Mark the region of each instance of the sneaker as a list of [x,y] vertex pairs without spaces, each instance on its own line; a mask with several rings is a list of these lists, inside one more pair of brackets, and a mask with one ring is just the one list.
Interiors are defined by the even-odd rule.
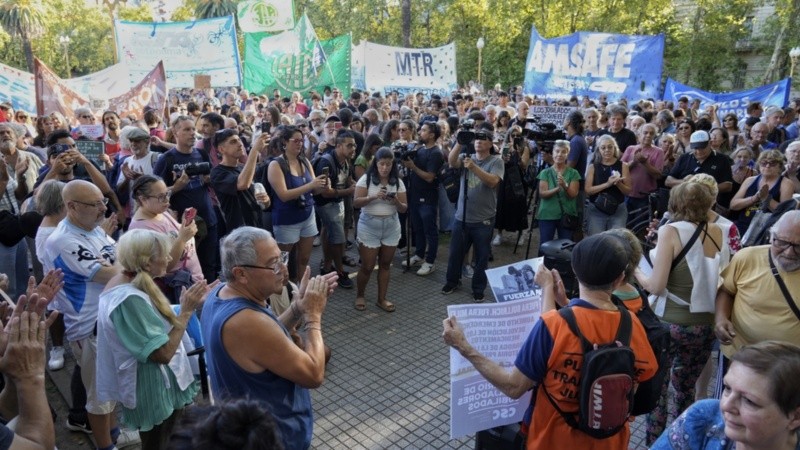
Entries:
[[441,293],[444,295],[448,295],[452,293],[457,289],[458,285],[459,284],[453,284],[447,283],[442,289]]
[[313,247],[319,247],[321,244],[321,240],[319,235],[317,235],[314,239],[313,243]]
[[424,262],[421,267],[416,273],[416,274],[420,276],[424,276],[428,275],[434,271],[435,269],[434,265],[430,263]]
[[483,293],[479,293],[481,294],[473,294],[473,299],[475,303],[480,303],[484,302],[484,298],[485,298]]
[[65,351],[63,346],[56,346],[51,349],[50,354],[50,358],[48,362],[48,368],[52,371],[59,370],[63,368],[65,363],[64,354]]
[[129,429],[121,428],[120,433],[115,443],[116,447],[120,449],[126,447],[142,443],[138,431]]
[[337,281],[338,282],[338,286],[344,289],[352,289],[354,286],[353,282],[349,277],[349,273],[347,272],[341,272]]
[[425,260],[417,255],[413,255],[409,260],[404,259],[401,263],[402,267],[407,267],[410,265],[411,267],[416,266],[423,262]]
[[71,431],[82,432],[88,434],[92,433],[91,427],[88,421],[84,423],[73,421],[68,418],[65,425],[66,428]]
[[471,280],[474,274],[474,270],[472,266],[470,265],[465,265],[462,270],[462,275],[463,277]]
[[497,246],[501,245],[502,241],[503,241],[502,236],[502,235],[498,233],[491,242],[492,247],[493,246]]

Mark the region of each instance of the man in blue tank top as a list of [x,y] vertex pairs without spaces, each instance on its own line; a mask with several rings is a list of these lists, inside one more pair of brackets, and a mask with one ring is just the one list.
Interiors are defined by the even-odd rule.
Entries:
[[[285,450],[304,450],[310,447],[313,428],[312,408],[309,389],[319,387],[324,379],[325,365],[325,353],[321,330],[321,319],[329,294],[336,282],[335,274],[310,278],[308,268],[290,306],[282,315],[276,316],[267,302],[269,295],[282,292],[288,254],[281,251],[269,232],[258,228],[245,226],[232,231],[221,243],[222,272],[227,282],[219,286],[209,294],[203,309],[202,331],[213,396],[222,399],[247,397],[265,402],[277,423]],[[291,340],[289,332],[302,323],[307,331],[304,349]]]

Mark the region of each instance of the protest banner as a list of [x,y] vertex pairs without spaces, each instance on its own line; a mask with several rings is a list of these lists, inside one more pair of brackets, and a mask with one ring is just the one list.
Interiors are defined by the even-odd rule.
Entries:
[[[387,94],[393,91],[406,95],[422,92],[428,99],[433,94],[448,96],[457,89],[455,44],[451,43],[441,47],[433,48],[413,48],[394,47],[366,42],[358,45],[363,45],[363,53],[359,57],[363,62],[363,75],[365,87],[372,91],[380,91]],[[356,66],[357,71],[362,70]]]
[[527,95],[537,95],[549,98],[561,98],[586,95],[596,99],[600,94],[606,94],[611,101],[623,97],[635,100],[648,97],[657,98],[660,90],[665,35],[649,36],[580,32],[551,39],[543,39],[532,25],[529,51],[527,58],[523,91]]
[[537,119],[539,124],[550,123],[555,124],[558,128],[562,128],[568,115],[579,108],[575,107],[549,106],[536,105],[532,105],[529,110],[528,117]]
[[103,141],[79,139],[75,141],[77,150],[88,159],[96,163],[101,167],[103,167],[103,163],[101,157],[104,153],[105,149],[105,145]]
[[365,71],[365,64],[364,66],[366,42],[362,40],[357,45],[353,45],[351,49],[351,84],[355,89],[364,90],[366,89]]
[[33,74],[8,66],[4,64],[0,64],[0,103],[5,102],[9,102],[15,110],[21,110],[32,114],[36,114],[36,100]]
[[543,262],[543,258],[534,258],[527,260],[518,262],[507,265],[486,270],[486,275],[491,289],[497,302],[506,302],[523,299],[538,298],[541,296],[541,288],[534,281],[535,274],[539,267]]
[[[110,98],[100,98],[90,99],[83,96],[71,88],[50,69],[39,60],[35,58],[35,82],[37,114],[42,115],[46,113],[59,112],[72,122],[75,118],[74,111],[80,107],[88,107],[94,110],[107,109],[115,111],[122,117],[132,114],[140,118],[146,105],[158,110],[163,110],[166,105],[167,93],[165,74],[163,65],[160,61],[138,84],[121,95]],[[102,103],[102,108],[96,108],[98,102]]]
[[245,44],[244,88],[250,92],[260,94],[278,89],[284,97],[296,91],[305,95],[313,89],[322,94],[324,87],[337,88],[347,97],[350,92],[350,66],[351,38],[349,34],[336,37],[326,41],[319,40],[309,19],[304,14],[293,29],[276,35],[269,35],[265,33],[245,33]]
[[131,85],[145,77],[150,69],[163,59],[167,79],[171,88],[190,88],[194,86],[194,75],[201,74],[210,75],[216,86],[240,86],[241,78],[234,17],[230,16],[187,22],[168,22],[146,23],[121,21],[115,20],[115,35],[117,44],[118,60],[129,68]]
[[[512,367],[517,354],[541,313],[541,298],[530,298],[504,303],[448,305],[448,316],[455,316],[458,322],[463,328],[468,342],[489,359],[507,368]],[[457,350],[450,348],[450,380],[451,384],[450,417],[450,439],[456,439],[478,431],[521,421],[530,401],[530,391],[515,401],[504,395],[481,376],[468,360],[459,354]]]
[[82,77],[61,80],[68,86],[77,93],[87,99],[96,98],[109,98],[122,95],[129,90],[133,85],[130,80],[128,68],[123,64],[116,64],[102,70]]
[[268,32],[275,32],[293,29],[295,25],[294,16],[294,2],[291,0],[245,0],[238,3],[237,8],[237,16],[240,29],[243,33]]
[[700,108],[704,109],[710,105],[717,105],[717,114],[720,120],[728,113],[735,113],[740,120],[746,117],[746,108],[750,102],[761,102],[762,107],[771,106],[777,106],[782,108],[788,103],[791,87],[791,77],[771,84],[747,90],[725,93],[713,93],[682,84],[668,77],[665,87],[663,99],[673,101],[676,105],[679,98],[686,95],[690,100],[700,99],[701,103]]

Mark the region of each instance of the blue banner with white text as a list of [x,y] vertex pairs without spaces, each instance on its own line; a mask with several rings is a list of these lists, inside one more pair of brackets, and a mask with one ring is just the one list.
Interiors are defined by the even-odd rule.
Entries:
[[691,101],[699,98],[701,102],[700,106],[702,110],[708,106],[717,105],[717,114],[720,120],[728,113],[734,113],[741,119],[746,118],[746,108],[750,102],[761,102],[762,107],[773,106],[784,107],[789,99],[791,87],[791,78],[787,78],[771,84],[747,90],[727,93],[715,93],[706,91],[677,82],[670,78],[666,82],[663,99],[677,103],[678,99],[685,96]]
[[573,95],[595,98],[604,93],[611,102],[623,97],[628,99],[655,98],[659,97],[664,47],[664,35],[648,36],[585,32],[580,32],[551,39],[543,39],[532,25],[529,51],[525,70],[524,91],[525,95],[535,95],[551,98],[567,98]]

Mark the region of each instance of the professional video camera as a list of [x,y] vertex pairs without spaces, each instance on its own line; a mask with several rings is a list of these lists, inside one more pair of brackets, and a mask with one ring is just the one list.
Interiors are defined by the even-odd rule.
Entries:
[[173,172],[180,173],[184,170],[188,176],[205,175],[209,175],[211,171],[210,163],[206,162],[193,162],[191,163],[186,163],[182,170],[179,164],[173,165]]
[[542,123],[540,118],[536,116],[530,116],[526,118],[526,124],[523,130],[525,138],[535,141],[538,151],[552,152],[553,146],[556,140],[563,140],[567,139],[566,133],[563,129],[559,129],[558,126],[552,123]]
[[407,142],[403,140],[398,140],[391,144],[391,149],[393,152],[395,159],[405,161],[413,159],[416,155],[418,151],[418,145],[416,141]]

